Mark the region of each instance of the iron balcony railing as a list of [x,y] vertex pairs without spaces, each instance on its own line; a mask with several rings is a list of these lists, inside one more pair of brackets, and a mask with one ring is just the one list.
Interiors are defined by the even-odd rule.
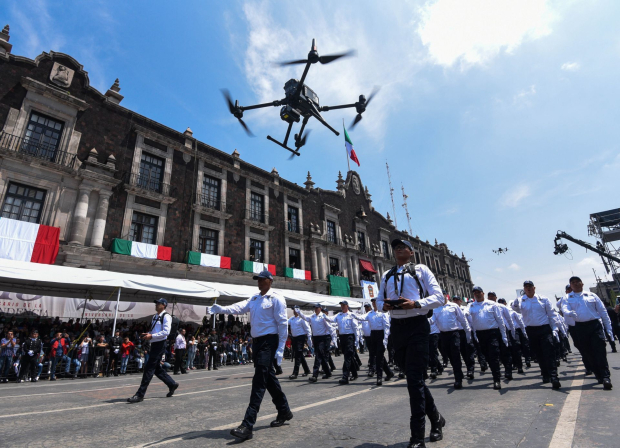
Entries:
[[300,233],[300,228],[298,223],[290,221],[286,221],[287,229],[290,232],[296,233]]
[[256,223],[267,224],[269,223],[269,217],[267,213],[263,210],[259,209],[245,209],[245,219],[256,222]]
[[197,205],[208,209],[225,212],[226,210],[226,206],[225,202],[218,200],[212,197],[214,196],[197,193],[197,197],[196,201]]
[[149,191],[161,194],[168,196],[170,191],[170,185],[164,183],[157,177],[141,174],[132,174],[130,177],[130,184],[143,189]]
[[77,160],[76,154],[72,154],[65,151],[58,150],[56,145],[54,145],[27,137],[20,137],[3,132],[0,132],[0,149],[6,150],[25,155],[59,165],[73,168]]
[[341,239],[334,237],[329,234],[328,233],[325,237],[325,240],[329,243],[339,246],[344,246],[344,241]]

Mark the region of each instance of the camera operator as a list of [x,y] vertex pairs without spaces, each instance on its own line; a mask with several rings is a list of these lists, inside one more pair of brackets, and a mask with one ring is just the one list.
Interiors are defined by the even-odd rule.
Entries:
[[34,329],[31,332],[31,336],[25,340],[22,346],[22,350],[20,375],[17,381],[19,383],[26,380],[29,373],[30,381],[33,382],[37,382],[37,376],[36,372],[38,367],[38,360],[42,350],[42,342],[38,337],[38,330]]

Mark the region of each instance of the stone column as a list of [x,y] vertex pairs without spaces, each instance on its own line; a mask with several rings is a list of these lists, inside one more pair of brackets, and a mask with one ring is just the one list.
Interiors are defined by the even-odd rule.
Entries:
[[99,190],[99,198],[90,243],[90,247],[102,247],[107,217],[109,202],[112,192],[107,190]]
[[319,278],[318,264],[317,257],[317,249],[315,245],[311,245],[312,270],[312,279],[314,280],[318,280]]
[[329,275],[329,266],[327,261],[327,257],[326,248],[324,247],[320,247],[320,251],[319,253],[320,257],[319,260],[321,272],[321,279],[326,280],[328,275]]
[[86,225],[86,218],[88,210],[90,194],[93,188],[88,185],[80,185],[74,212],[72,223],[72,232],[69,244],[84,245],[85,241],[87,228]]
[[347,254],[346,257],[347,262],[348,274],[349,284],[354,286],[355,282],[354,277],[354,272],[352,266],[352,264],[351,255]]
[[360,285],[360,274],[359,263],[359,259],[356,254],[353,257],[352,264],[355,280],[355,285]]
[[319,279],[324,280],[326,279],[324,263],[323,262],[322,252],[320,247],[317,247],[315,252],[318,260]]

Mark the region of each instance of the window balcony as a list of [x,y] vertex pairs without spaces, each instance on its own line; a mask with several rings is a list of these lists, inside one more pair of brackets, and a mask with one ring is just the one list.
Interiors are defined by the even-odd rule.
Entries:
[[0,132],[0,149],[17,154],[23,155],[37,159],[64,167],[74,168],[78,160],[76,154],[71,154],[65,151],[58,150],[56,145],[49,144],[45,142],[39,141],[26,137],[20,137],[2,132]]
[[197,193],[196,204],[206,209],[224,212],[226,211],[226,206],[225,202],[219,200],[214,199],[213,196],[201,194]]
[[157,193],[166,196],[170,196],[170,185],[164,183],[158,178],[152,177],[145,175],[139,173],[130,175],[130,184],[134,186],[150,192]]

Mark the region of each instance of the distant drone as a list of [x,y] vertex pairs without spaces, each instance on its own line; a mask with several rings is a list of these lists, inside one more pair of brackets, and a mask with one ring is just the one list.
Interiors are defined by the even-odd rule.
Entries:
[[503,254],[505,254],[510,249],[506,248],[501,248],[501,247],[496,250],[494,250],[492,251],[498,255]]
[[[301,64],[306,64],[302,75],[301,80],[291,79],[284,84],[285,98],[268,103],[249,106],[240,106],[238,101],[233,102],[228,90],[223,88],[222,92],[227,102],[230,113],[234,115],[249,136],[254,136],[248,127],[242,119],[243,111],[273,106],[281,106],[280,115],[281,119],[289,124],[284,140],[280,142],[268,135],[266,138],[292,153],[291,157],[300,155],[299,149],[305,145],[310,131],[303,134],[307,122],[313,117],[338,136],[340,134],[324,120],[320,113],[331,110],[356,107],[357,115],[349,128],[353,128],[362,118],[362,114],[378,90],[376,87],[367,99],[364,95],[359,95],[359,99],[356,103],[334,106],[320,106],[318,97],[314,91],[304,84],[307,75],[311,65],[316,63],[327,64],[341,58],[355,55],[354,51],[330,55],[319,56],[314,38],[311,49],[306,59],[295,60],[277,63],[281,66]],[[287,145],[293,124],[299,122],[303,116],[301,128],[298,134],[294,134],[295,149],[291,149]]]

